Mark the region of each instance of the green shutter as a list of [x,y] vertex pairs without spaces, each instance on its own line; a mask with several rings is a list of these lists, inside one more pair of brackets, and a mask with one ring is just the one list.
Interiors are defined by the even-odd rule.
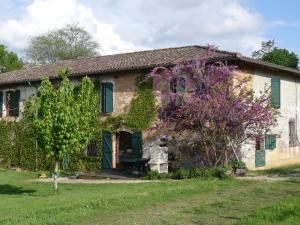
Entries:
[[265,166],[266,162],[265,155],[265,151],[263,150],[256,150],[255,153],[255,165],[256,167],[260,167]]
[[108,113],[113,112],[113,84],[111,83],[102,83],[102,112],[104,113]]
[[102,89],[101,96],[101,107],[102,113],[106,113],[106,83],[102,83],[101,91]]
[[276,77],[272,77],[271,80],[271,87],[272,103],[274,108],[280,108],[280,78]]
[[265,136],[265,149],[272,150],[274,150],[276,147],[276,137],[275,135],[267,134]]
[[11,93],[11,111],[10,115],[16,117],[20,116],[19,115],[19,111],[20,97],[20,90],[16,90],[16,91]]
[[3,115],[3,92],[0,92],[0,117],[4,116]]
[[112,137],[111,133],[107,131],[103,131],[102,134],[102,168],[105,169],[111,169],[112,167]]
[[142,137],[142,132],[136,132],[132,134],[132,154],[136,157],[141,158],[142,156],[142,147],[143,149],[142,144],[143,146]]

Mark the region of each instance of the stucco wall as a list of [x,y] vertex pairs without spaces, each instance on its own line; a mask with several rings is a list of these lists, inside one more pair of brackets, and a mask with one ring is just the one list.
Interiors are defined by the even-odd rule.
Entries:
[[278,125],[272,129],[271,129],[270,133],[277,135],[276,145],[276,149],[272,150],[266,150],[266,166],[257,168],[255,165],[255,146],[254,142],[243,145],[244,159],[248,168],[253,169],[264,169],[273,167],[286,165],[296,163],[300,163],[300,146],[292,147],[289,146],[289,122],[292,118],[296,120],[297,134],[299,134],[300,130],[299,120],[300,98],[300,80],[293,76],[286,74],[273,72],[265,70],[261,70],[255,69],[253,75],[253,80],[252,85],[256,96],[259,96],[259,92],[264,89],[270,87],[271,83],[271,77],[276,76],[280,77],[281,81],[280,100],[280,115],[278,118]]

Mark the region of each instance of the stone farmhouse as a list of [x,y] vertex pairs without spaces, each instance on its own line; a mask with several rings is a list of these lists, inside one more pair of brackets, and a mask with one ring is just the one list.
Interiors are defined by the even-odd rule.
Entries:
[[[48,77],[54,82],[58,81],[58,71],[67,67],[72,69],[71,80],[76,82],[86,75],[92,78],[95,83],[99,81],[102,101],[101,108],[102,116],[117,116],[126,112],[131,101],[135,98],[137,90],[136,78],[143,74],[148,74],[150,70],[157,66],[173,66],[177,60],[190,60],[206,56],[207,47],[199,46],[184,46],[186,47],[169,48],[111,55],[65,61],[50,65],[44,65],[1,74],[0,79],[0,115],[2,120],[10,121],[19,120],[22,116],[25,100],[30,96],[36,95],[41,81],[43,77]],[[217,50],[209,56],[208,61],[223,61],[228,64],[238,66],[237,72],[242,76],[251,76],[251,87],[257,96],[267,85],[271,86],[273,103],[280,111],[281,115],[278,119],[278,126],[265,135],[263,142],[246,143],[243,147],[245,153],[243,159],[249,169],[269,168],[279,166],[296,163],[300,163],[300,143],[297,135],[300,130],[300,126],[298,113],[300,109],[300,71],[249,58],[237,53]],[[127,149],[137,149],[143,152],[139,157],[150,158],[149,164],[152,170],[157,170],[161,172],[168,172],[168,160],[167,147],[161,146],[161,137],[149,141],[147,131],[133,132],[126,129],[119,129],[115,135],[105,131],[103,138],[103,161],[102,165],[105,170],[123,166],[120,158]],[[158,93],[162,91],[154,87],[153,91]],[[157,103],[162,102],[158,94]]]

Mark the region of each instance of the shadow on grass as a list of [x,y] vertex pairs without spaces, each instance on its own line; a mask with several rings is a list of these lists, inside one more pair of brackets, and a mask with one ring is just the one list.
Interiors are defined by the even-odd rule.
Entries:
[[0,185],[0,194],[15,195],[28,194],[36,192],[36,190],[32,189],[24,189],[23,187],[19,187],[11,185],[6,184],[4,185]]

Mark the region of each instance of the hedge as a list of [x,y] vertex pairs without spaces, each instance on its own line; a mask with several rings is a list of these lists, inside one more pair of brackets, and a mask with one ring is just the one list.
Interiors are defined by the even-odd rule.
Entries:
[[[39,170],[53,170],[53,162],[45,157],[45,155],[41,149],[38,146],[33,129],[21,121],[19,122],[10,122],[0,121],[0,166],[8,168],[9,167],[19,167],[28,170],[36,171]],[[86,157],[83,151],[81,155],[70,155],[70,162],[67,171],[95,171],[101,169],[101,151],[99,151],[99,156],[95,157]],[[99,145],[99,149],[101,149]]]

